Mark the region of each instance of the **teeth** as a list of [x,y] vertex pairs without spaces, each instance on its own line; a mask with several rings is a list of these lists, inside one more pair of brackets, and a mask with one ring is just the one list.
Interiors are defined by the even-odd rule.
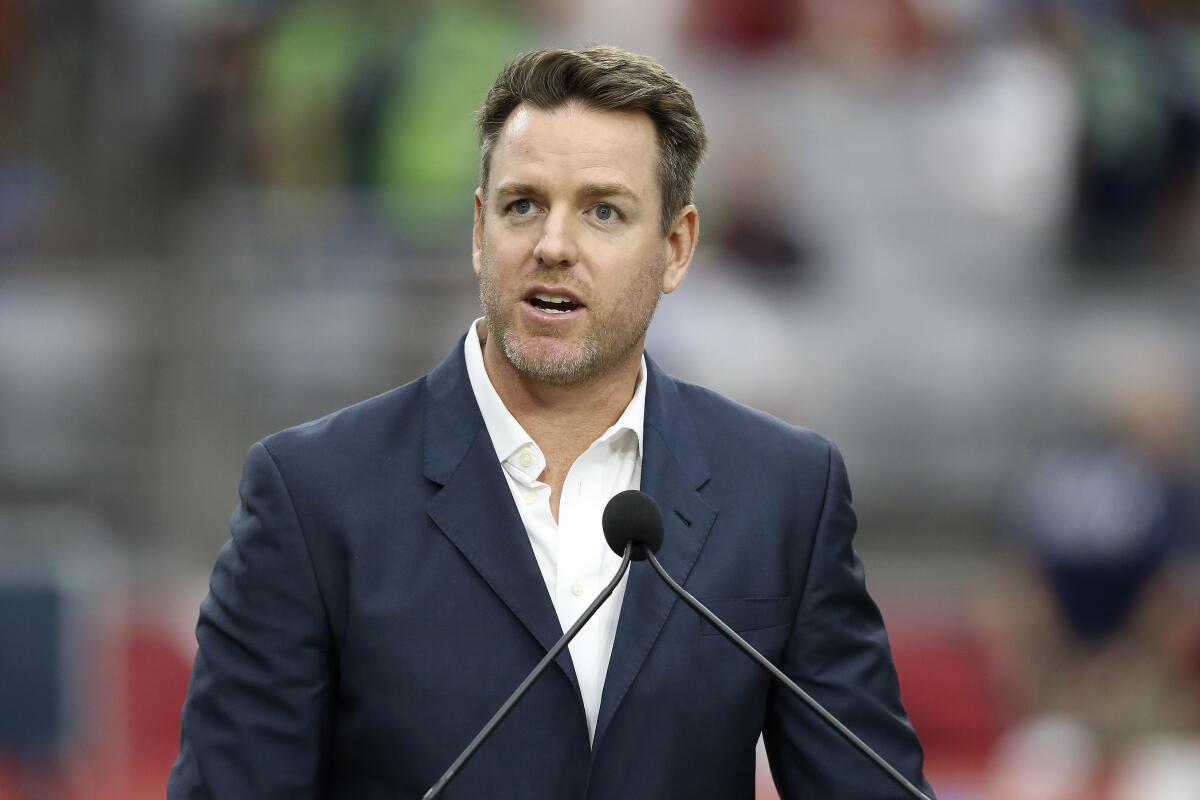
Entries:
[[535,294],[535,298],[544,302],[559,303],[559,304],[572,302],[567,296],[543,294],[539,293]]

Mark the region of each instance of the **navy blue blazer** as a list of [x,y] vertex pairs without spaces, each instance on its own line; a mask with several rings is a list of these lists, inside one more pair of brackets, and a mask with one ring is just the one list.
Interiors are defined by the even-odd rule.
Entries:
[[[332,415],[271,436],[250,448],[229,540],[218,556],[197,626],[198,651],[182,719],[181,752],[169,779],[170,800],[419,799],[563,632],[469,385],[461,342],[430,375]],[[905,715],[880,613],[865,591],[862,567],[850,545],[856,525],[843,461],[826,439],[667,376],[648,359],[642,486],[663,509],[667,534],[659,559],[670,573],[915,783],[923,785],[921,748]],[[749,800],[754,796],[755,746],[761,731],[782,798],[884,800],[905,795],[679,600],[642,561],[631,567],[592,747],[568,651],[546,673],[443,794],[444,798],[536,800],[698,798]]]

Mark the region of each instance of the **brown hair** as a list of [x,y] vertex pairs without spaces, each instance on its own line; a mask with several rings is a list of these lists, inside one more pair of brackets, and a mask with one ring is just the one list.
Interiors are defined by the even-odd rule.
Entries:
[[549,49],[521,54],[502,70],[476,115],[481,145],[481,185],[486,195],[492,151],[506,120],[522,102],[546,111],[576,100],[592,110],[639,111],[647,114],[655,126],[659,151],[658,173],[662,197],[661,226],[665,235],[680,210],[692,201],[696,170],[708,144],[704,126],[689,90],[652,58],[609,46],[596,46],[576,51]]

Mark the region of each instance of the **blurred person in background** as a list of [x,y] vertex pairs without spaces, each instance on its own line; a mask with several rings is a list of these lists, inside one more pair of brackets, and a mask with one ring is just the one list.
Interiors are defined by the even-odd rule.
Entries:
[[799,226],[794,224],[786,206],[787,193],[777,169],[770,144],[753,131],[747,131],[733,153],[727,153],[728,165],[722,174],[718,193],[722,206],[714,234],[715,244],[720,249],[722,259],[738,283],[745,284],[749,275],[753,283],[775,291],[805,277],[811,261],[810,246]]
[[1147,367],[1144,359],[1136,374],[1106,396],[1102,422],[1089,437],[1046,454],[1029,474],[1013,508],[1014,529],[1033,572],[1013,580],[1004,596],[994,598],[991,613],[1006,620],[989,628],[1004,634],[992,642],[1000,677],[1019,722],[996,753],[996,800],[1070,800],[1101,796],[1108,772],[1137,756],[1136,780],[1153,783],[1152,766],[1167,759],[1146,760],[1139,752],[1150,742],[1172,736],[1195,745],[1200,734],[1200,678],[1194,660],[1200,640],[1200,615],[1196,610],[1194,589],[1198,532],[1193,479],[1195,462],[1192,395],[1175,369]]
[[330,185],[349,187],[368,219],[378,218],[411,248],[424,249],[447,240],[459,218],[462,196],[473,188],[477,175],[471,158],[475,147],[470,130],[456,123],[471,113],[499,63],[527,42],[532,21],[522,4],[484,0],[444,3],[397,0],[342,0],[338,2],[302,2],[284,14],[267,36],[256,76],[261,157],[266,180],[275,187],[311,190]]
[[1104,3],[1061,18],[1062,38],[1076,64],[1082,99],[1083,129],[1078,145],[1077,172],[1071,240],[1078,268],[1095,273],[1162,267],[1192,270],[1200,263],[1200,191],[1200,12],[1191,0],[1123,0],[1112,4]]
[[[844,464],[829,441],[668,377],[643,355],[645,332],[659,300],[683,281],[697,244],[698,214],[690,195],[707,137],[689,91],[650,58],[604,47],[533,52],[504,69],[479,112],[483,180],[475,194],[474,261],[484,311],[442,365],[416,382],[257,443],[248,456],[231,537],[219,556],[197,630],[199,649],[184,711],[181,750],[167,790],[172,798],[418,797],[615,572],[618,560],[603,543],[599,522],[606,501],[621,490],[640,486],[664,506],[667,536],[660,555],[666,567],[916,784],[923,784],[921,748],[901,706],[886,634],[851,545],[856,526]],[[899,789],[727,643],[711,636],[646,566],[640,564],[451,787],[454,795],[544,797],[753,797],[756,741],[763,734],[781,797],[899,798]]]

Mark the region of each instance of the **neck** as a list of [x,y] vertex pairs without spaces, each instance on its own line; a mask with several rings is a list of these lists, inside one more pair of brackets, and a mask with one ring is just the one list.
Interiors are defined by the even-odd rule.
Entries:
[[490,380],[503,404],[550,459],[552,453],[567,458],[567,465],[618,419],[631,400],[637,385],[643,347],[641,342],[625,361],[601,375],[577,384],[548,384],[518,372],[490,337],[483,342],[483,361]]

